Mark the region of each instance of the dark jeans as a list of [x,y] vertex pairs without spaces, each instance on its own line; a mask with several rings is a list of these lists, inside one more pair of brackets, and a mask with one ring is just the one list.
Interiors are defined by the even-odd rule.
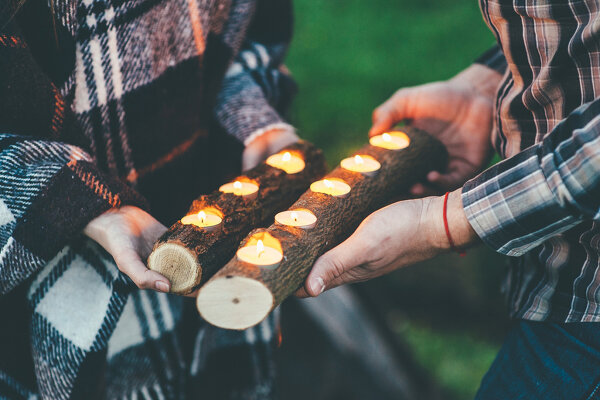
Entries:
[[483,379],[475,400],[501,399],[505,400],[530,399],[559,400],[583,400],[600,399],[600,323],[580,323],[560,324],[537,322],[520,321],[510,331],[498,355]]

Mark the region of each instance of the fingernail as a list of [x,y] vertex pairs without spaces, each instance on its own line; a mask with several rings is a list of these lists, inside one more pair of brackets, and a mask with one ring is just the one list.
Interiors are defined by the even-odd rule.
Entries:
[[317,277],[316,280],[318,287],[313,287],[313,291],[316,292],[318,291],[318,294],[322,294],[325,289],[325,285],[324,281],[321,277]]
[[156,281],[155,284],[155,289],[161,292],[168,293],[169,291],[169,285],[166,283],[162,281]]

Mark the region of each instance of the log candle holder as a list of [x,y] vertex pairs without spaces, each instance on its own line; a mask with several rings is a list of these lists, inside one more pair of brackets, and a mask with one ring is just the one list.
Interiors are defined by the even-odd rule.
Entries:
[[[326,172],[326,164],[322,152],[310,143],[301,141],[282,150],[283,155],[288,152],[295,157],[300,157],[305,163],[303,170],[287,173],[282,169],[263,163],[250,170],[232,184],[231,193],[224,193],[228,188],[201,196],[193,202],[187,216],[173,225],[156,243],[148,259],[149,268],[163,274],[171,283],[171,293],[188,294],[193,292],[229,260],[233,256],[240,241],[249,231],[257,226],[266,226],[278,212],[286,209],[307,189],[311,182],[323,176]],[[246,195],[242,183],[252,183],[258,186],[258,192]],[[208,226],[208,217],[213,217],[218,225]],[[199,213],[204,210],[204,214]]]
[[368,144],[355,154],[371,157],[382,165],[375,174],[366,174],[339,167],[326,176],[326,180],[340,180],[350,185],[351,191],[343,197],[307,190],[289,210],[303,209],[312,212],[317,218],[316,224],[308,229],[275,223],[266,229],[258,229],[251,232],[241,244],[242,248],[260,239],[272,247],[281,249],[283,258],[276,268],[264,268],[258,265],[242,261],[239,257],[234,257],[200,289],[197,299],[197,307],[202,317],[210,323],[221,328],[242,330],[258,324],[278,305],[286,298],[294,293],[304,282],[317,258],[328,250],[347,238],[367,215],[398,197],[412,185],[424,179],[430,170],[443,170],[447,163],[447,151],[439,141],[428,134],[406,126],[404,139],[408,145],[404,148],[390,148],[387,142],[391,137],[386,137],[382,146]]

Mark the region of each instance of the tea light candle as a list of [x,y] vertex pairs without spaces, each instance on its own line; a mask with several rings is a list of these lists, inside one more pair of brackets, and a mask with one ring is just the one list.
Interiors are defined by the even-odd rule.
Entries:
[[381,167],[381,164],[377,160],[370,156],[366,155],[356,155],[353,157],[347,158],[342,160],[340,164],[344,169],[352,171],[361,173],[366,176],[372,176],[376,174]]
[[314,192],[322,193],[330,195],[336,197],[346,197],[351,190],[350,186],[341,180],[335,179],[324,179],[311,183],[310,189]]
[[316,223],[317,219],[315,215],[311,212],[307,210],[296,209],[298,210],[285,211],[278,213],[275,217],[275,221],[280,224],[283,225],[302,228],[303,229],[310,229],[314,227]]
[[225,184],[220,187],[219,190],[224,193],[231,193],[237,196],[241,196],[248,199],[253,199],[256,197],[259,187],[255,183],[247,182],[236,181],[234,182]]
[[256,244],[243,247],[238,250],[236,254],[237,258],[241,261],[267,268],[273,269],[277,267],[283,258],[282,252],[274,248],[264,245],[262,240],[258,240]]
[[202,228],[207,231],[213,231],[220,228],[222,222],[222,218],[218,215],[209,211],[201,210],[199,213],[185,216],[181,219],[181,223],[185,225],[194,225],[198,227]]
[[271,166],[280,169],[284,170],[287,174],[293,174],[297,173],[301,171],[305,168],[305,162],[300,156],[294,155],[289,152],[282,152],[272,155],[266,159],[266,163]]
[[374,146],[380,147],[392,150],[398,150],[406,148],[410,143],[410,139],[404,132],[398,131],[393,131],[395,132],[383,133],[382,135],[374,136],[370,138],[369,143]]

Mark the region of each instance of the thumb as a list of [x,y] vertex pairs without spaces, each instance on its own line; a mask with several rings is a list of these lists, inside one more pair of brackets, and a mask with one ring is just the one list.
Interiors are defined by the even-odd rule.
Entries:
[[369,133],[369,136],[375,136],[389,130],[395,125],[403,120],[416,118],[419,116],[413,115],[415,112],[413,105],[413,94],[415,91],[411,88],[404,88],[399,90],[385,102],[374,110],[372,117],[372,126]]
[[345,272],[353,268],[366,262],[366,252],[359,246],[354,245],[355,240],[353,235],[345,241],[320,257],[315,263],[305,283],[305,292],[309,295],[315,297],[322,293],[326,289],[331,282],[335,281],[337,286],[346,283],[343,278]]

